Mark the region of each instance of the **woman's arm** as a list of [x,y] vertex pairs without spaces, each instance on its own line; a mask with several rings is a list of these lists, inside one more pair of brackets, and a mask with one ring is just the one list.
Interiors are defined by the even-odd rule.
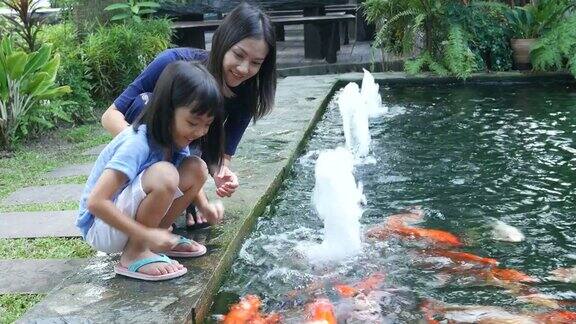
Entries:
[[130,125],[125,119],[124,114],[118,110],[113,103],[103,114],[101,118],[101,123],[104,128],[110,133],[115,136]]

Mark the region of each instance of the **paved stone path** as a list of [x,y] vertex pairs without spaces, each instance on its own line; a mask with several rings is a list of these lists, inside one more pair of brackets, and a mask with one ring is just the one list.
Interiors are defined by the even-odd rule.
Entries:
[[107,144],[104,144],[97,146],[86,151],[82,153],[82,155],[87,156],[98,156],[103,149],[106,145]]
[[53,203],[71,201],[78,201],[84,188],[84,184],[60,184],[56,185],[40,186],[27,187],[19,190],[11,194],[2,201],[2,204],[7,205],[42,203]]
[[23,259],[21,260],[0,260],[0,294],[11,293],[47,293],[62,281],[62,280],[87,264],[88,260],[84,259],[73,259],[69,260],[55,259]]
[[0,213],[0,238],[27,238],[50,237],[77,237],[81,234],[74,224],[78,213],[76,209],[69,211],[30,212],[18,212]]
[[52,171],[47,174],[47,178],[59,178],[84,175],[88,176],[90,173],[94,164],[95,163],[89,163],[77,165],[72,165],[59,168]]

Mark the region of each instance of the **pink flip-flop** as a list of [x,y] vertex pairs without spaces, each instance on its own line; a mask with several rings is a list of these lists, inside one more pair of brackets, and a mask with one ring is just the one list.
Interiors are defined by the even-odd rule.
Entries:
[[114,270],[115,273],[124,276],[136,279],[147,281],[158,281],[171,279],[176,278],[182,276],[187,273],[187,268],[184,268],[175,272],[170,273],[161,275],[150,275],[138,272],[137,271],[143,266],[154,263],[172,263],[173,261],[165,255],[161,254],[153,257],[141,259],[134,262],[127,267],[127,268],[119,264],[115,265]]
[[203,245],[187,238],[180,236],[180,238],[177,244],[177,246],[182,244],[186,244],[193,245],[195,242],[200,248],[200,249],[196,251],[175,251],[173,250],[164,252],[165,255],[172,257],[189,258],[194,257],[198,257],[204,255],[207,251],[206,247]]

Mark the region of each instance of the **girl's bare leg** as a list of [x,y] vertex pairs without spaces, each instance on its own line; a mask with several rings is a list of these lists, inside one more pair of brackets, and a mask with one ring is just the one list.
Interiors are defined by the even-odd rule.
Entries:
[[[151,228],[157,228],[164,217],[171,204],[179,182],[179,177],[177,169],[171,163],[165,162],[158,162],[149,167],[142,176],[142,187],[146,195],[138,208],[136,217],[136,221]],[[129,239],[125,247],[120,260],[121,265],[126,267],[135,261],[141,259],[156,256],[144,243],[134,239]],[[151,275],[160,275],[175,272],[184,267],[175,260],[173,264],[161,263],[154,263],[143,266],[137,271],[139,272]]]
[[[173,201],[164,218],[160,224],[160,228],[168,228],[175,220],[198,195],[204,184],[208,178],[208,170],[204,161],[196,156],[191,156],[182,162],[182,163],[178,169],[179,177],[179,184],[178,186],[183,193],[183,196]],[[175,247],[174,251],[188,251],[195,252],[201,248],[195,244],[183,244]]]

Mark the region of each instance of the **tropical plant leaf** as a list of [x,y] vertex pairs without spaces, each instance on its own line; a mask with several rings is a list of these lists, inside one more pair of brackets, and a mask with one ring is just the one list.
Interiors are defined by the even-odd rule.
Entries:
[[114,3],[104,8],[105,11],[109,11],[121,9],[123,10],[128,9],[132,8],[131,7],[129,4],[125,3]]

